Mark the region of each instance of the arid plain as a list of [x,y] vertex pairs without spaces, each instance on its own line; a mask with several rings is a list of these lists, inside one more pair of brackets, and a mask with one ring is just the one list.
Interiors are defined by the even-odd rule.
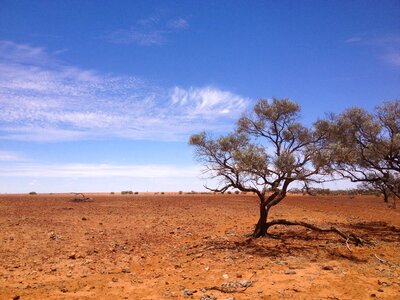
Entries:
[[40,195],[0,195],[0,299],[239,299],[399,299],[400,289],[400,210],[389,208],[376,196],[290,196],[271,212],[271,218],[283,218],[308,222],[323,226],[336,226],[346,232],[352,232],[374,243],[369,246],[348,246],[339,236],[314,232],[298,227],[276,227],[271,230],[275,238],[249,239],[258,217],[258,201],[253,195],[157,194],[122,195],[90,194],[91,202],[72,202],[72,194]]

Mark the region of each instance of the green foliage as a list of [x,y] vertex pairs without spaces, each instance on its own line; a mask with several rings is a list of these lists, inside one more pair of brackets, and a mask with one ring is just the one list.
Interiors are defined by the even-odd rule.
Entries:
[[327,120],[321,121],[319,130],[326,132],[328,137],[324,148],[330,159],[327,163],[329,164],[331,169],[341,176],[349,179],[355,182],[363,182],[371,188],[379,189],[384,193],[389,192],[393,195],[400,197],[400,100],[386,101],[371,113],[361,108],[351,108],[338,115],[333,115]]

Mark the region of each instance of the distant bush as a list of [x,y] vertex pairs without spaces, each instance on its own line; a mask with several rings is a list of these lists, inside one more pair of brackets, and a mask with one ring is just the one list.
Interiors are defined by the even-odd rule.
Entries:
[[232,194],[232,192],[230,191],[228,191],[227,194]]
[[163,195],[166,193],[162,192],[160,193]]
[[88,197],[83,193],[78,193],[72,192],[71,194],[75,195],[74,196],[74,198],[69,201],[73,202],[93,202],[94,200]]
[[133,194],[133,191],[122,191],[121,193],[122,195],[129,194]]
[[301,189],[297,188],[293,188],[291,189],[287,192],[294,194],[303,194],[303,191]]
[[114,192],[109,193],[113,195],[116,193]]
[[37,195],[37,193],[33,191],[28,194],[30,195]]
[[240,193],[237,189],[234,193],[238,195]]
[[181,195],[182,193],[183,195],[183,191],[182,191],[177,192]]
[[135,191],[137,192],[134,192],[135,195],[139,194],[139,192]]

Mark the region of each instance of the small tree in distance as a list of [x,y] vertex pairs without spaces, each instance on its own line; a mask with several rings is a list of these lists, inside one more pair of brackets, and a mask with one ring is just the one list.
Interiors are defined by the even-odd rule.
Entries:
[[243,192],[253,192],[259,197],[259,218],[253,233],[254,238],[266,236],[270,227],[276,225],[300,225],[314,230],[335,232],[345,239],[351,239],[357,243],[361,243],[360,239],[352,235],[348,236],[335,228],[320,228],[308,223],[283,220],[268,220],[270,209],[279,204],[286,196],[290,184],[294,182],[302,182],[307,184],[311,182],[320,182],[323,174],[330,172],[324,153],[325,122],[316,123],[315,127],[323,127],[318,130],[307,128],[298,122],[300,110],[299,105],[288,99],[274,99],[271,103],[266,100],[261,100],[256,104],[252,113],[239,119],[237,123],[237,128],[235,132],[215,139],[205,132],[191,136],[189,143],[195,147],[197,159],[206,167],[205,171],[213,178],[218,178],[220,182],[218,188],[205,187],[213,192],[224,192],[230,189],[235,188]]

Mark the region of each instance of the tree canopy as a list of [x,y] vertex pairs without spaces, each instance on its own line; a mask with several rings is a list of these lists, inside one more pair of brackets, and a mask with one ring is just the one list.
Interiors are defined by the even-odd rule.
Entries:
[[267,235],[270,227],[276,225],[297,225],[320,231],[334,232],[345,239],[360,244],[363,240],[353,235],[347,235],[336,228],[320,228],[308,223],[284,220],[267,221],[270,209],[281,202],[286,196],[289,186],[294,182],[303,183],[307,190],[309,183],[319,183],[331,179],[334,174],[371,187],[385,192],[385,197],[393,195],[399,198],[400,166],[400,100],[386,102],[376,108],[375,113],[370,113],[360,108],[349,109],[338,115],[332,115],[328,118],[317,121],[312,126],[307,127],[300,123],[300,106],[288,99],[275,99],[271,101],[263,100],[258,101],[251,112],[241,117],[237,122],[236,130],[229,134],[216,138],[205,132],[192,135],[189,142],[195,149],[196,157],[205,167],[205,171],[210,177],[220,180],[216,187],[205,187],[213,192],[224,192],[231,189],[255,193],[259,199],[259,219],[253,233],[254,238]]
[[257,237],[266,235],[271,223],[267,223],[268,213],[271,208],[279,203],[285,198],[290,184],[296,181],[306,183],[319,181],[319,177],[327,172],[325,156],[321,154],[325,145],[324,141],[325,131],[312,128],[307,128],[299,122],[300,106],[288,99],[274,99],[271,102],[262,99],[255,105],[253,110],[250,114],[242,116],[238,121],[236,130],[228,135],[217,138],[213,138],[205,132],[191,136],[190,144],[195,146],[197,159],[203,163],[210,177],[220,179],[219,186],[213,188],[207,187],[210,191],[224,192],[231,188],[237,189],[244,192],[253,192],[258,195],[260,202],[260,217],[253,235]]
[[331,159],[329,161],[330,168],[343,177],[349,179],[354,182],[359,182],[393,196],[399,198],[400,194],[399,188],[400,184],[400,100],[394,100],[385,102],[376,108],[373,114],[361,108],[351,108],[338,115],[333,115],[324,122],[324,130],[327,134],[326,144],[325,148],[329,150]]

